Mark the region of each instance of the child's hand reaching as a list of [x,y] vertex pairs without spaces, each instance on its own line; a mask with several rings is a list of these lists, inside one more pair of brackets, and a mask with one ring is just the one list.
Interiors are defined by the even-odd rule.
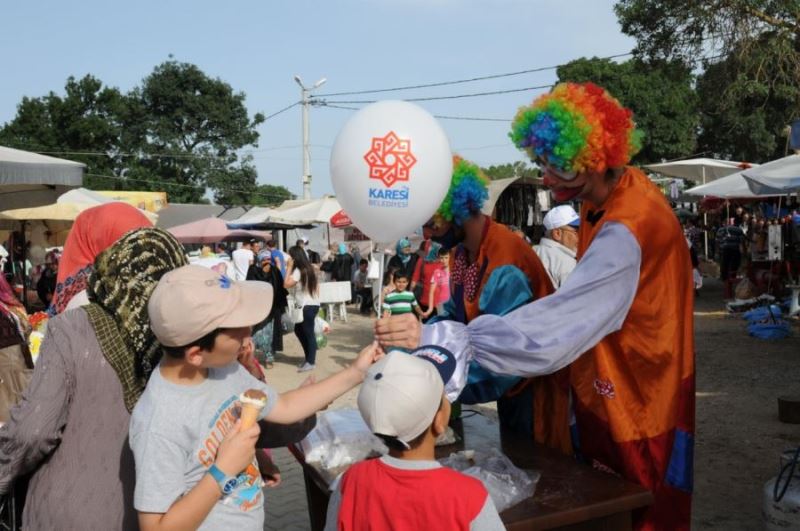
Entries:
[[383,357],[384,353],[379,344],[375,341],[363,349],[359,354],[352,366],[365,375],[371,365]]

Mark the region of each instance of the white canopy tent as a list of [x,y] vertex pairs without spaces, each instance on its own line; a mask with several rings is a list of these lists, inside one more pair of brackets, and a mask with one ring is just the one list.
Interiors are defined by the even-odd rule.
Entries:
[[80,163],[16,149],[0,146],[0,210],[44,205],[55,201],[57,197],[69,189],[82,185],[85,165]]
[[253,207],[241,216],[235,219],[227,221],[231,225],[247,225],[264,223],[271,219],[278,219],[280,216],[280,212],[274,209],[265,207]]
[[754,193],[750,188],[744,176],[746,169],[725,177],[711,182],[704,185],[699,185],[684,191],[685,194],[696,196],[711,196],[728,199],[735,198],[750,198],[759,197],[759,195]]
[[337,199],[333,197],[323,197],[323,198],[312,200],[303,204],[286,209],[282,208],[279,210],[280,218],[298,221],[309,221],[313,223],[330,223],[332,217],[343,209]]
[[[703,184],[722,178],[742,170],[744,163],[735,161],[731,161],[708,158],[694,158],[647,165],[643,168],[663,175],[691,180]],[[704,249],[706,257],[708,256],[708,234],[704,230]],[[707,226],[707,217],[704,213],[704,222]]]
[[785,194],[800,191],[800,155],[792,155],[772,161],[758,167],[748,169],[741,172],[751,191],[758,196]]
[[723,160],[708,158],[694,158],[654,164],[645,165],[644,168],[653,172],[656,172],[666,176],[686,179],[703,184],[722,178],[742,170],[743,166],[742,162]]

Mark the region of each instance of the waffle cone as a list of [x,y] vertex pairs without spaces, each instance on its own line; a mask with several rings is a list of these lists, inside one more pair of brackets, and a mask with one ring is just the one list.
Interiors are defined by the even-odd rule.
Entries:
[[242,407],[240,416],[241,424],[241,430],[246,430],[254,425],[262,408],[251,404],[243,404]]

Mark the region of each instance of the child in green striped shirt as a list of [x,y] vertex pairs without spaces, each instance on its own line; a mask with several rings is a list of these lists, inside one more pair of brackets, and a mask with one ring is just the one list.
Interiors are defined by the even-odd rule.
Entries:
[[414,312],[421,317],[423,313],[413,293],[407,290],[409,283],[408,275],[398,270],[394,276],[394,281],[395,291],[385,295],[382,307],[384,318],[393,315],[399,315]]

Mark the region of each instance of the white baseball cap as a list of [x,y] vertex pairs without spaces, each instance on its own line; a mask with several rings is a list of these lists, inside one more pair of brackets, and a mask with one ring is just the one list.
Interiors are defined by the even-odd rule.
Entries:
[[442,401],[445,382],[451,378],[456,366],[455,357],[447,350],[437,346],[423,346],[409,354],[402,351],[392,351],[370,368],[359,391],[357,401],[360,412],[367,425],[373,433],[394,438],[405,444],[420,436],[432,423]]
[[266,282],[256,281],[237,282],[208,268],[196,265],[186,265],[164,275],[154,290],[148,303],[148,311],[151,329],[160,343],[167,347],[184,347],[219,328],[239,328],[256,325],[266,318],[272,306],[273,295],[272,286]]
[[568,225],[574,227],[578,227],[580,224],[580,217],[572,207],[568,205],[561,205],[555,207],[548,212],[543,219],[543,223],[546,230],[551,230],[560,228]]

